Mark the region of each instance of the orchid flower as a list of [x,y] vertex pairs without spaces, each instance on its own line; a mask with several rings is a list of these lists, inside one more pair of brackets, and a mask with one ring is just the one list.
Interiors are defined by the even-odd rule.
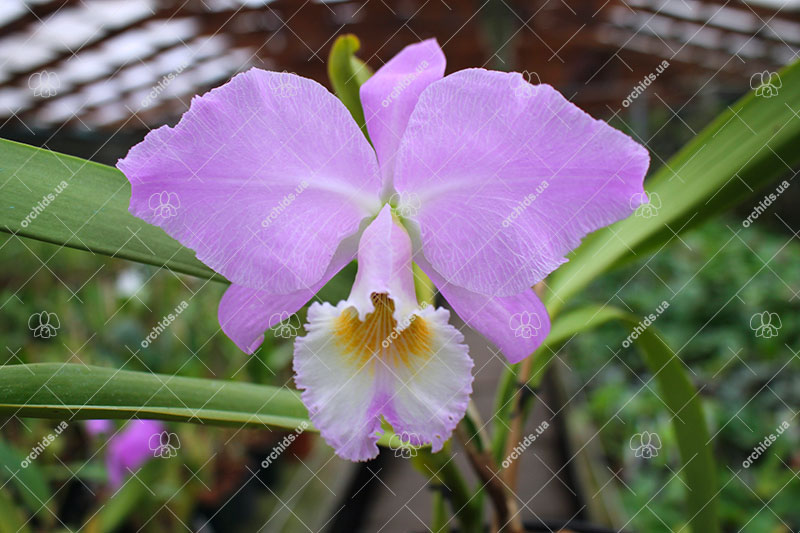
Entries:
[[[251,69],[195,100],[177,125],[152,131],[117,164],[132,185],[130,211],[196,251],[197,258],[232,281],[218,306],[221,329],[247,354],[256,351],[266,330],[304,306],[332,277],[357,256],[359,270],[349,297],[336,305],[314,302],[307,311],[307,335],[295,340],[294,377],[313,423],[340,457],[363,461],[377,455],[382,418],[413,445],[429,444],[438,452],[464,414],[472,386],[472,363],[460,332],[450,324],[448,310],[417,304],[411,261],[420,267],[463,321],[497,346],[512,364],[532,353],[549,333],[549,317],[532,287],[560,265],[586,234],[630,215],[644,197],[642,184],[649,162],[648,151],[627,136],[581,111],[548,85],[531,85],[519,74],[467,68],[444,77],[445,57],[434,39],[407,46],[359,88],[371,145],[341,102],[317,82],[295,75]],[[159,205],[162,198],[172,198],[169,210]]]
[[126,476],[129,472],[137,469],[154,456],[153,440],[158,439],[165,429],[164,425],[161,421],[133,419],[129,422],[116,434],[111,437],[106,454],[106,464],[110,485],[115,488],[119,488],[123,483]]

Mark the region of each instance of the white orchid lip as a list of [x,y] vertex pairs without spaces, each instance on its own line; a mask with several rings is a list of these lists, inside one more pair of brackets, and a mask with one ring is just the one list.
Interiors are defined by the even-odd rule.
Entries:
[[418,304],[414,288],[411,258],[411,238],[393,215],[388,204],[364,232],[359,243],[357,276],[348,299],[336,305],[315,303],[308,310],[307,336],[296,339],[294,360],[295,380],[313,422],[327,442],[343,457],[353,460],[365,460],[377,455],[382,420],[388,421],[395,433],[409,434],[412,444],[431,443],[434,452],[442,447],[466,409],[472,381],[471,370],[473,365],[461,333],[448,323],[449,311]]

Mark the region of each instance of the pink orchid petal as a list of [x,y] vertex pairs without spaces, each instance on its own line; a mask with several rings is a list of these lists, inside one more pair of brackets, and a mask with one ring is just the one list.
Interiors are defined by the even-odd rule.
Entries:
[[[307,289],[302,289],[289,294],[277,295],[240,285],[232,284],[223,295],[218,308],[218,319],[223,332],[246,354],[253,354],[264,341],[264,332],[291,318],[300,309],[305,305],[328,280],[323,281]],[[292,325],[291,330],[297,330]]]
[[274,327],[280,323],[286,322],[285,334],[279,332],[281,337],[291,337],[296,335],[300,327],[299,319],[294,314],[316,295],[318,291],[340,271],[356,257],[358,235],[342,241],[327,270],[321,279],[311,286],[286,294],[275,294],[235,284],[231,285],[223,295],[218,308],[218,319],[223,332],[243,351],[248,354],[254,353],[263,342],[265,331]]
[[431,84],[421,95],[409,122],[395,161],[395,186],[400,195],[418,196],[422,208],[408,215],[419,224],[424,256],[447,281],[474,292],[498,296],[511,296],[528,289],[565,261],[564,256],[578,245],[586,234],[630,215],[638,205],[630,199],[643,193],[642,183],[650,160],[647,150],[619,131],[581,111],[548,85],[530,85],[518,74],[472,69],[457,72]]
[[528,289],[516,295],[499,297],[492,297],[470,291],[462,287],[449,283],[423,259],[417,263],[430,278],[458,316],[469,326],[497,346],[511,363],[517,363],[533,353],[545,340],[550,330],[549,316],[545,307],[533,289]]
[[269,292],[287,294],[313,285],[323,276],[340,241],[356,232],[363,218],[376,214],[379,208],[380,177],[375,154],[341,102],[318,83],[295,75],[251,69],[195,100],[176,127],[153,130],[117,164],[132,183],[131,213],[160,227],[187,247],[194,249],[199,259],[234,283]]
[[360,87],[360,97],[364,111],[368,131],[384,173],[385,179],[391,180],[392,159],[399,146],[409,118],[422,91],[431,83],[441,78],[444,74],[446,59],[435,38],[423,41],[407,46],[385,64],[368,80]]

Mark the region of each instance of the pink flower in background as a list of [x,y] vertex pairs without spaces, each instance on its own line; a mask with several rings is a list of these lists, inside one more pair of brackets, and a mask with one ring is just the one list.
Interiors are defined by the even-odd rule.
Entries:
[[114,430],[114,426],[111,420],[103,419],[96,419],[92,420],[85,420],[84,426],[88,434],[92,437],[97,437],[104,434],[109,434]]
[[106,465],[111,486],[117,488],[122,485],[126,477],[131,471],[135,471],[155,455],[150,446],[151,439],[155,436],[157,438],[166,430],[163,422],[152,420],[131,420],[116,434],[112,436],[107,446],[106,455]]
[[[639,205],[629,199],[643,193],[642,184],[649,162],[648,151],[625,135],[581,111],[548,85],[531,85],[519,74],[470,69],[443,76],[446,59],[434,39],[405,47],[360,88],[371,147],[342,103],[318,83],[292,74],[251,69],[194,101],[177,126],[155,129],[118,164],[132,184],[130,211],[196,251],[198,258],[233,282],[220,302],[219,319],[224,332],[247,354],[257,350],[274,314],[293,314],[356,256],[360,267],[349,298],[335,305],[316,302],[308,309],[307,336],[295,340],[295,378],[314,425],[342,457],[358,461],[376,456],[381,416],[398,432],[413,436],[411,444],[429,443],[438,452],[464,413],[472,387],[471,362],[461,334],[448,323],[449,311],[416,303],[411,262],[418,263],[461,319],[499,347],[512,363],[522,360],[540,345],[550,331],[547,311],[531,287],[558,267],[586,234],[630,215]],[[180,208],[166,218],[155,212],[149,200],[166,189],[180,196]],[[549,186],[521,210],[520,205],[545,179]],[[270,224],[261,223],[276,208],[281,216]],[[513,225],[502,226],[511,212],[518,214]]]

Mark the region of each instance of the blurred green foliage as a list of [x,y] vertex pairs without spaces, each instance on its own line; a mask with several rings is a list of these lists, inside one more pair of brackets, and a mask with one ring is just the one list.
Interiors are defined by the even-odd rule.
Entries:
[[[744,230],[740,220],[730,218],[712,221],[675,241],[655,255],[614,271],[592,285],[575,303],[606,302],[644,317],[653,312],[664,299],[671,304],[655,323],[686,366],[705,403],[719,470],[721,520],[725,531],[790,531],[800,529],[800,483],[796,477],[800,468],[800,421],[794,417],[800,402],[798,382],[800,323],[795,317],[800,296],[800,242],[789,233],[777,231],[764,220]],[[620,493],[633,531],[654,532],[679,530],[686,522],[682,501],[685,489],[678,475],[679,458],[670,423],[671,414],[659,398],[652,377],[632,347],[623,349],[622,342],[628,334],[621,326],[609,326],[578,336],[569,344],[566,362],[577,374],[576,383],[585,384],[586,404],[614,472],[622,468]],[[645,430],[659,434],[662,444],[658,456],[648,460],[635,457],[629,443],[632,436]],[[782,322],[776,338],[757,337],[750,324],[752,315],[766,310],[778,314]],[[742,463],[785,420],[790,426],[748,469]]]
[[[220,331],[216,309],[226,286],[220,283],[46,243],[0,234],[0,247],[3,251],[3,269],[0,275],[0,333],[3,364],[55,362],[105,366],[113,368],[291,386],[291,340],[266,333],[264,345],[252,357],[243,353]],[[12,530],[59,531],[86,526],[88,531],[114,531],[123,525],[133,531],[180,531],[194,520],[204,521],[203,508],[210,517],[258,471],[259,454],[269,453],[283,433],[218,428],[189,424],[172,424],[182,443],[176,460],[152,459],[118,492],[107,485],[104,460],[109,437],[89,438],[82,422],[73,421],[23,470],[19,462],[60,423],[43,419],[10,419],[0,426],[0,512],[5,504],[24,508],[24,518]],[[258,474],[259,505],[247,513],[228,512],[240,505],[235,504],[215,518],[241,525],[242,519],[265,523],[281,505],[276,497],[295,467],[305,471],[288,451],[276,465]],[[326,286],[318,297],[335,301],[346,297],[355,272],[350,266]],[[59,317],[55,337],[37,338],[29,325],[30,316],[45,311]],[[176,317],[146,348],[141,343],[170,312]],[[332,453],[324,446],[314,447],[329,459]],[[305,445],[318,439],[309,433]],[[187,306],[177,314],[176,310],[184,300]],[[300,323],[305,323],[305,311],[300,311]]]

